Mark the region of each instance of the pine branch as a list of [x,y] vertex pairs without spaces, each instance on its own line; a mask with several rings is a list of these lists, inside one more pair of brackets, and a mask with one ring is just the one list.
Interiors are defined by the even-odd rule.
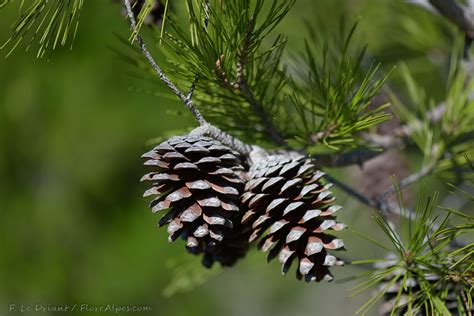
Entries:
[[311,153],[317,153],[321,146],[331,149],[338,150],[358,149],[362,147],[360,133],[389,119],[390,115],[383,110],[388,104],[373,106],[372,99],[379,94],[389,75],[381,75],[379,64],[373,63],[368,69],[363,62],[366,52],[366,47],[353,44],[353,37],[357,26],[357,22],[348,32],[342,30],[336,34],[332,32],[328,34],[334,41],[327,43],[327,39],[319,39],[313,34],[311,43],[307,40],[305,50],[301,57],[304,62],[299,61],[295,65],[295,74],[290,87],[292,92],[290,100],[297,113],[298,119],[296,126],[296,140]]
[[[364,162],[376,157],[389,149],[401,146],[406,145],[412,135],[417,131],[423,127],[423,123],[419,121],[412,122],[414,123],[402,125],[394,130],[391,134],[387,134],[383,135],[375,133],[360,133],[361,137],[370,145],[375,146],[383,150],[375,150],[360,148],[345,153],[337,154],[315,154],[313,156],[318,165],[324,167],[339,167],[352,165],[356,164],[362,166]],[[444,101],[428,112],[427,117],[431,124],[435,124],[440,121],[444,113],[446,107]]]
[[[179,98],[193,115],[199,123],[201,125],[207,124],[207,122],[203,117],[199,111],[194,106],[192,100],[183,94],[178,88],[164,73],[158,65],[148,50],[141,36],[138,31],[134,15],[129,0],[124,0],[124,3],[132,30],[134,38],[136,38],[142,52],[156,73],[169,89],[171,89],[175,95]],[[189,94],[192,96],[192,93]]]
[[[414,218],[414,214],[410,211],[404,210],[402,213],[401,206],[397,206],[387,202],[386,200],[380,199],[374,199],[367,196],[357,191],[357,190],[346,184],[337,180],[330,175],[326,174],[324,178],[334,184],[349,195],[356,199],[362,203],[377,211],[383,220],[391,227],[396,227],[390,218],[392,214],[409,218],[409,219]],[[392,233],[396,238],[400,239],[397,233],[392,229]]]
[[193,81],[191,85],[187,95],[186,98],[190,100],[192,100],[193,95],[194,91],[196,88],[199,78],[199,74],[198,72],[195,76]]
[[352,187],[338,180],[327,174],[324,177],[329,181],[346,193],[362,203],[368,206],[373,209],[377,210],[386,221],[390,222],[389,218],[391,214],[399,216],[403,214],[409,218],[413,217],[413,213],[412,215],[411,212],[401,212],[399,207],[387,202],[385,199],[377,199],[371,198],[361,193]]
[[[198,82],[200,74],[200,71],[196,73],[193,81],[187,95],[187,99],[192,100],[192,98],[193,94]],[[205,17],[205,21],[203,29],[203,32],[206,33],[209,22],[209,0],[206,0],[204,4]]]
[[263,106],[255,97],[247,82],[245,75],[245,65],[247,61],[247,56],[250,43],[250,39],[253,28],[253,20],[249,19],[247,26],[247,32],[242,46],[238,64],[237,65],[237,81],[235,86],[243,95],[262,122],[266,131],[273,140],[280,146],[287,148],[289,148],[288,145],[283,137],[274,125],[271,119]]
[[341,167],[345,166],[356,165],[363,166],[364,162],[376,157],[384,152],[382,149],[378,151],[363,148],[359,149],[356,149],[346,153],[336,154],[316,154],[312,156],[319,167]]
[[355,189],[348,185],[334,178],[328,174],[325,174],[324,178],[338,187],[342,190],[362,203],[372,208],[377,209],[380,207],[380,203],[376,200],[369,197],[359,192]]
[[455,0],[429,0],[430,3],[443,15],[456,25],[467,34],[470,38],[474,38],[474,13],[470,12],[470,8],[463,5]]
[[[415,173],[410,175],[399,181],[398,185],[399,189],[403,189],[408,186],[412,184],[417,182],[423,178],[427,176],[433,172],[435,165],[435,163],[423,166],[420,170]],[[379,196],[379,200],[383,201],[387,200],[388,197],[397,192],[397,188],[393,186],[392,186]]]
[[419,171],[401,180],[397,186],[391,186],[377,198],[371,198],[357,191],[357,190],[346,184],[337,180],[329,175],[325,175],[325,178],[329,181],[333,183],[342,190],[362,203],[374,209],[379,210],[382,215],[387,221],[391,213],[392,214],[409,218],[414,218],[414,214],[408,210],[401,211],[399,206],[395,205],[392,203],[388,202],[388,198],[394,193],[418,181],[422,178],[430,174],[434,169],[434,163],[433,165],[425,166]]
[[[405,144],[410,137],[415,133],[424,127],[424,123],[420,120],[416,120],[408,124],[402,125],[394,130],[390,135],[386,135],[362,133],[362,136],[369,144],[380,147],[384,149],[388,149]],[[446,108],[444,101],[426,113],[426,117],[427,121],[433,124],[440,122],[442,118]]]
[[411,4],[416,5],[423,8],[432,13],[436,13],[437,14],[438,12],[435,7],[431,4],[430,5],[429,0],[406,0],[406,2]]
[[309,144],[316,144],[323,140],[327,138],[337,129],[338,125],[333,123],[334,124],[329,125],[325,130],[321,131],[318,132],[310,136],[310,139],[311,143]]
[[253,109],[255,113],[259,116],[264,125],[265,129],[269,135],[275,142],[277,144],[282,147],[289,148],[286,142],[282,136],[278,131],[262,105],[255,97],[252,91],[249,87],[243,75],[239,82],[239,89],[242,93]]
[[469,54],[469,50],[474,39],[474,5],[473,0],[467,0],[465,6],[454,0],[452,1],[434,0],[436,1],[428,0],[406,0],[407,3],[419,6],[434,14],[441,14],[455,24],[466,34],[463,55],[464,60],[470,60]]
[[[206,8],[204,2],[187,0],[190,28],[185,28],[176,21],[170,20],[170,31],[165,33],[164,42],[164,53],[173,61],[174,71],[170,75],[173,79],[189,81],[189,72],[199,72],[199,93],[194,94],[194,101],[210,121],[217,126],[236,133],[241,137],[255,143],[263,140],[268,144],[272,143],[281,146],[286,139],[286,126],[280,126],[280,122],[286,123],[287,116],[278,109],[287,92],[283,89],[288,78],[284,72],[283,65],[280,60],[285,42],[282,36],[278,36],[271,46],[261,50],[264,39],[285,16],[294,1],[274,1],[268,8],[264,5],[264,0],[260,0],[255,3],[251,1],[227,2]],[[242,79],[242,89],[238,88],[238,78]],[[268,133],[270,124],[274,126],[272,134]],[[249,28],[249,20],[255,21],[255,25]],[[277,138],[280,133],[279,141],[274,142],[273,137]],[[245,44],[245,55],[241,51]],[[239,71],[244,76],[238,76]]]
[[[371,198],[359,192],[352,187],[338,180],[327,174],[324,177],[330,182],[360,202],[378,211],[380,215],[387,223],[393,227],[396,227],[390,219],[390,215],[393,215],[411,220],[415,220],[416,214],[412,211],[408,209],[402,209],[402,206],[388,201],[388,198],[393,194],[420,180],[433,172],[435,164],[425,166],[415,173],[399,181],[397,186],[391,186],[377,198]],[[466,243],[454,237],[449,243],[450,247],[453,249],[458,249],[467,245]],[[440,227],[436,225],[430,228],[430,234],[432,234]],[[453,227],[447,224],[446,224],[447,229]]]
[[[436,212],[437,208],[438,194],[434,193],[432,197],[424,198],[423,189],[416,207],[415,217],[400,223],[401,236],[397,235],[391,224],[382,217],[376,217],[377,222],[392,244],[393,252],[384,260],[376,260],[374,266],[375,271],[369,275],[369,279],[355,288],[358,292],[363,291],[378,284],[378,294],[372,297],[359,311],[368,311],[381,297],[385,299],[381,313],[404,314],[438,314],[449,315],[456,312],[461,307],[468,315],[471,308],[470,304],[465,300],[463,295],[469,292],[472,287],[472,276],[464,272],[473,270],[469,263],[469,254],[464,255],[469,248],[459,248],[454,251],[450,251],[448,242],[464,233],[459,231],[467,228],[471,225],[462,224],[455,227],[449,227],[448,220],[450,214],[440,220]],[[378,240],[373,243],[379,245]],[[457,267],[453,262],[459,263]],[[400,204],[403,202],[400,196]]]
[[173,93],[182,101],[185,106],[193,115],[200,124],[200,128],[194,130],[194,133],[202,133],[207,134],[219,140],[224,144],[227,145],[243,154],[249,153],[252,147],[238,140],[219,129],[209,124],[194,105],[192,99],[191,99],[197,82],[197,78],[193,83],[187,96],[184,95],[179,89],[164,73],[158,65],[147,48],[137,28],[133,12],[130,4],[130,0],[124,0],[124,3],[127,13],[133,34],[133,37],[136,39],[141,51],[148,61],[158,76]]

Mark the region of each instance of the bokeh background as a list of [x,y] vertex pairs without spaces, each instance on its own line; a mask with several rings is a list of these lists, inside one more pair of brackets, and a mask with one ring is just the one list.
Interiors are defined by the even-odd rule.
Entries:
[[[11,56],[4,60],[5,49],[0,54],[0,315],[9,315],[9,304],[29,304],[58,305],[71,304],[148,306],[152,315],[352,315],[370,296],[371,292],[352,297],[348,291],[357,282],[344,280],[367,271],[364,267],[346,267],[333,270],[338,281],[330,283],[308,284],[295,280],[293,272],[283,278],[277,261],[268,265],[263,254],[255,251],[231,270],[215,267],[209,271],[199,265],[200,258],[188,255],[180,241],[168,245],[166,231],[156,229],[157,217],[148,210],[146,200],[140,197],[145,188],[138,180],[145,172],[140,155],[152,147],[153,142],[197,124],[172,97],[163,96],[163,90],[134,76],[130,67],[116,52],[126,49],[115,34],[127,38],[129,30],[119,7],[110,0],[86,1],[73,50],[59,48],[48,58],[36,59],[34,51],[25,52],[22,46]],[[305,20],[317,30],[320,25],[337,30],[342,17],[350,25],[359,18],[360,26],[356,40],[368,42],[370,56],[383,63],[384,72],[403,61],[407,63],[418,81],[436,98],[441,98],[445,90],[448,60],[453,34],[442,19],[396,0],[297,0],[296,4],[277,31],[288,35],[290,51],[298,52],[303,46]],[[340,219],[351,226],[344,234],[348,250],[343,256],[352,260],[382,257],[383,251],[351,231],[365,233],[380,240],[384,238],[371,218],[371,210],[341,193],[339,201],[345,208]],[[14,4],[0,11],[0,42],[9,38],[11,24],[18,14],[18,5]],[[347,168],[334,173],[360,186],[366,177],[356,168]],[[394,163],[402,162],[406,171],[417,169],[418,158],[401,156]],[[182,10],[182,1],[172,1],[175,10]],[[397,86],[399,76],[396,70],[392,77],[392,85]]]

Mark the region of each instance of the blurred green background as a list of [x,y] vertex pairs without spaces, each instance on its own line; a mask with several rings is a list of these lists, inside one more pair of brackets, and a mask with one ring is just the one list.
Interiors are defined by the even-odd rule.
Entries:
[[[277,261],[267,265],[264,254],[254,251],[234,268],[223,270],[216,266],[209,272],[199,265],[200,258],[186,254],[183,243],[168,244],[166,231],[156,229],[157,218],[149,210],[141,195],[145,188],[138,180],[145,172],[140,155],[152,146],[149,140],[197,125],[176,101],[154,95],[153,86],[130,75],[130,68],[114,51],[125,49],[113,33],[127,37],[129,30],[118,5],[103,1],[85,1],[74,49],[60,48],[48,58],[37,60],[34,51],[26,52],[21,48],[5,60],[6,51],[0,51],[0,213],[0,315],[9,315],[9,304],[41,304],[45,305],[86,304],[97,306],[107,304],[149,306],[153,315],[352,315],[371,294],[349,297],[348,291],[356,282],[308,284],[295,280],[292,272],[283,278]],[[357,40],[368,42],[370,54],[388,69],[404,59],[417,78],[437,98],[443,95],[450,38],[442,21],[418,9],[387,0],[297,0],[296,5],[278,30],[289,36],[289,50],[297,51],[303,46],[305,20],[316,27],[321,24],[330,29],[337,29],[343,15],[349,25],[361,18]],[[380,236],[367,208],[341,194],[339,201],[345,208],[340,218],[353,229],[374,236]],[[348,250],[343,257],[354,259],[381,257],[383,252],[362,238],[357,237],[349,230],[343,233]],[[0,41],[5,41],[18,11],[17,4],[0,10]],[[337,280],[365,272],[363,268],[345,267],[333,270]],[[426,35],[409,39],[410,35],[420,30]],[[175,10],[182,10],[181,1],[176,1]],[[396,86],[398,76],[395,72],[393,79]],[[411,161],[408,168],[417,168]]]

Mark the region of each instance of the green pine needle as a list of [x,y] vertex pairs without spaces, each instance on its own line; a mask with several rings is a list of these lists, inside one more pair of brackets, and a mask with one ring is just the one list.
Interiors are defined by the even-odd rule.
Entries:
[[[302,145],[307,148],[309,152],[317,152],[319,145],[327,146],[336,150],[360,147],[364,143],[358,136],[360,132],[382,123],[391,117],[384,110],[389,104],[385,104],[369,110],[372,100],[381,90],[389,75],[380,76],[380,64],[373,64],[367,68],[364,64],[365,60],[366,46],[354,47],[353,40],[357,26],[356,22],[347,33],[342,31],[340,35],[328,34],[318,34],[310,29],[311,42],[306,41],[306,51],[295,64],[299,65],[296,79],[291,81],[293,90],[292,101],[299,117],[295,126],[300,126],[297,133],[302,141]],[[327,38],[336,39],[331,42],[327,42]]]
[[[0,48],[9,50],[5,56],[9,56],[20,44],[24,44],[27,50],[34,45],[38,46],[36,57],[41,58],[49,51],[53,50],[59,46],[65,46],[70,41],[71,47],[77,32],[80,13],[83,4],[83,0],[35,0],[30,3],[28,7],[24,8],[24,1],[22,0],[20,8],[21,15],[16,22],[12,25],[11,36]],[[3,2],[3,6],[7,3]]]
[[[425,194],[422,188],[416,207],[414,218],[407,217],[400,225],[401,233],[396,233],[384,217],[377,215],[375,219],[384,233],[392,244],[392,253],[397,253],[393,264],[382,264],[368,276],[368,279],[352,290],[357,294],[378,285],[380,290],[365,304],[357,312],[365,314],[381,299],[392,285],[399,284],[399,289],[392,301],[393,307],[391,314],[396,315],[403,309],[409,314],[421,309],[431,314],[449,314],[446,303],[447,289],[454,288],[449,295],[455,295],[460,304],[461,309],[471,307],[462,296],[472,290],[472,273],[474,258],[474,244],[471,243],[451,251],[449,243],[454,239],[474,231],[474,224],[471,217],[458,210],[450,210],[446,212],[444,217],[438,215],[437,208],[438,193],[434,193],[433,197],[424,198]],[[448,220],[452,214],[457,215],[464,221],[454,226],[449,226]],[[401,191],[396,182],[394,184],[399,199],[400,209],[404,209]],[[435,275],[439,278],[434,282],[426,277],[430,275]],[[417,285],[416,289],[408,284],[409,280],[414,280]],[[386,261],[380,259],[377,264]],[[381,289],[380,284],[385,284]],[[379,240],[375,244],[380,245]],[[368,262],[366,259],[360,262]]]
[[392,93],[391,98],[394,105],[393,109],[396,115],[413,130],[410,138],[418,146],[424,157],[424,165],[435,164],[435,172],[446,177],[451,177],[453,169],[472,180],[474,173],[469,168],[469,161],[464,158],[474,156],[474,111],[474,98],[471,93],[474,89],[474,77],[466,72],[461,65],[460,58],[461,45],[457,44],[453,51],[447,90],[443,104],[444,110],[440,118],[434,121],[430,116],[431,112],[441,105],[428,98],[423,88],[419,86],[410,72],[406,64],[401,64],[400,69],[405,83],[407,100],[402,103],[401,98]]

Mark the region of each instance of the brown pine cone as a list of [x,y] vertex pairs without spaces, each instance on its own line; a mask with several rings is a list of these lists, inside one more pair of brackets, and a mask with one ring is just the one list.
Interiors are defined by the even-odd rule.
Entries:
[[215,260],[224,265],[232,265],[236,260],[244,255],[248,247],[248,240],[239,240],[233,229],[235,223],[239,226],[242,214],[239,207],[239,197],[243,191],[244,183],[240,175],[243,169],[241,158],[238,154],[222,144],[218,141],[208,137],[198,137],[189,135],[170,138],[142,156],[150,160],[146,160],[145,165],[153,166],[157,170],[144,176],[141,181],[153,181],[153,187],[145,192],[144,196],[157,196],[150,204],[153,212],[167,211],[165,215],[159,220],[159,227],[168,224],[169,241],[175,241],[179,236],[186,240],[186,247],[189,252],[197,254],[204,252],[203,265],[210,267]]
[[317,171],[311,161],[300,155],[272,155],[259,160],[252,166],[247,174],[248,181],[245,187],[245,192],[241,198],[242,205],[248,210],[241,221],[252,231],[249,241],[257,240],[268,228],[268,232],[259,243],[259,248],[265,252],[269,251],[268,262],[278,255],[282,266],[282,271],[285,275],[294,259],[298,259],[297,279],[304,277],[306,281],[332,280],[332,276],[329,271],[330,266],[344,264],[341,260],[329,254],[327,250],[343,249],[344,245],[342,240],[326,233],[328,229],[337,231],[343,229],[346,225],[335,222],[335,214],[341,207],[336,205],[332,205],[335,199],[329,189],[330,185],[325,185],[321,183],[322,172]]

